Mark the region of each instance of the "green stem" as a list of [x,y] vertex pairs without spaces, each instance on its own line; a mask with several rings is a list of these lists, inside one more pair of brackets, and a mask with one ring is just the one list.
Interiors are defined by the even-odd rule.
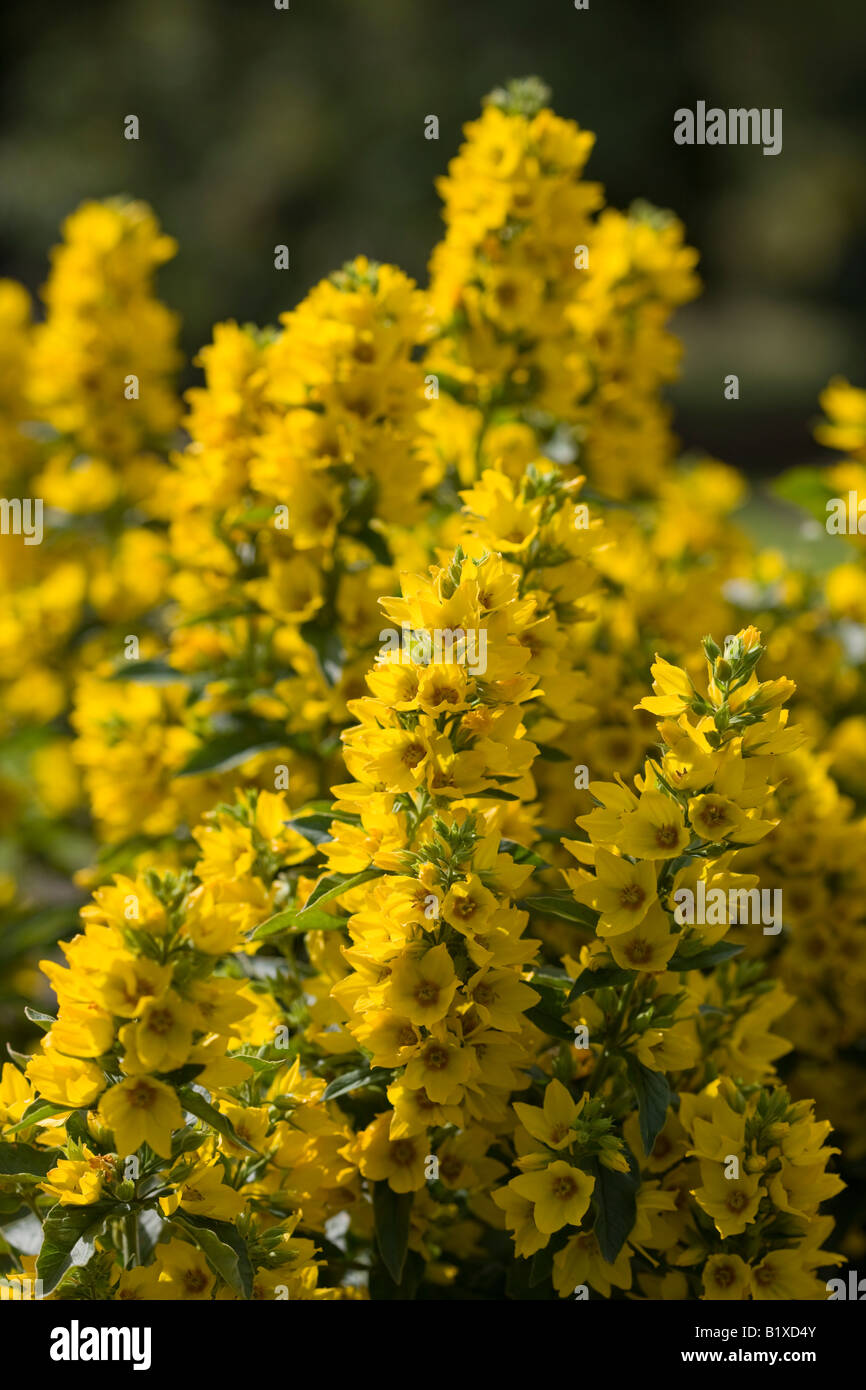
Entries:
[[629,1003],[637,981],[637,975],[634,975],[625,987],[616,1012],[610,1032],[605,1044],[599,1063],[592,1076],[590,1084],[590,1093],[595,1094],[600,1088],[602,1082],[605,1078],[612,1058],[612,1053],[623,1031],[623,1026]]
[[129,1268],[141,1265],[140,1232],[137,1212],[132,1212],[125,1217],[124,1240],[124,1258],[125,1267]]

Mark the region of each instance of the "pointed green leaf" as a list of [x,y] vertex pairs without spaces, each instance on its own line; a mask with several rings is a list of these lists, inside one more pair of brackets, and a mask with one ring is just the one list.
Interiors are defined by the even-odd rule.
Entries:
[[594,1159],[592,1168],[595,1178],[593,1198],[596,1214],[594,1229],[603,1258],[609,1263],[614,1263],[634,1225],[637,1211],[636,1196],[639,1185],[639,1172],[633,1156],[627,1150],[630,1166],[629,1173],[612,1171]]
[[411,1210],[414,1196],[414,1192],[394,1193],[386,1181],[379,1181],[374,1184],[373,1200],[376,1241],[382,1260],[395,1283],[399,1285],[401,1281],[408,1248]]
[[645,1154],[650,1155],[658,1135],[664,1126],[671,1097],[670,1087],[664,1074],[648,1068],[632,1054],[627,1054],[626,1061],[629,1078],[635,1091],[638,1104],[641,1141]]

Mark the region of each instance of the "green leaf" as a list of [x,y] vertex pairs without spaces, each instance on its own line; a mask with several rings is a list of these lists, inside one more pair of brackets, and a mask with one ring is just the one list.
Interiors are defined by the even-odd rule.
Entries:
[[650,1155],[658,1135],[664,1126],[671,1097],[670,1087],[664,1074],[648,1068],[632,1054],[626,1054],[626,1062],[629,1078],[635,1091],[638,1104],[641,1141],[645,1154]]
[[531,897],[523,900],[523,904],[528,910],[563,919],[590,929],[594,929],[600,914],[587,906],[576,902],[570,894],[550,894]]
[[410,1228],[410,1217],[414,1192],[396,1194],[385,1180],[374,1183],[373,1200],[375,1229],[377,1246],[383,1262],[391,1277],[398,1286],[401,1282],[407,1253]]
[[246,1245],[237,1230],[229,1223],[183,1214],[175,1213],[171,1219],[189,1233],[216,1273],[243,1298],[250,1299],[252,1295],[253,1273]]
[[31,1103],[18,1123],[5,1129],[5,1136],[7,1137],[55,1115],[67,1113],[72,1107],[59,1105],[49,1102],[38,1100]]
[[348,917],[338,916],[315,909],[302,909],[292,908],[280,912],[259,925],[249,936],[249,941],[266,939],[279,934],[297,934],[312,930],[337,930],[345,927]]
[[327,875],[318,881],[311,893],[304,907],[297,912],[298,921],[304,919],[314,905],[320,907],[326,903],[338,898],[351,889],[374,878],[383,876],[385,871],[377,868],[369,868],[350,876],[338,873]]
[[570,755],[562,750],[551,745],[537,744],[539,755],[542,760],[553,762],[566,762],[570,761]]
[[219,1133],[250,1153],[256,1154],[258,1152],[237,1135],[231,1122],[212,1105],[201,1093],[190,1086],[180,1088],[178,1094],[184,1109],[203,1121]]
[[249,941],[262,940],[292,929],[296,923],[297,909],[292,908],[279,912],[258,925],[248,936]]
[[529,1288],[534,1288],[546,1281],[552,1281],[554,1256],[566,1245],[568,1238],[568,1233],[566,1229],[556,1233],[544,1248],[536,1252],[532,1259],[529,1274]]
[[68,907],[44,909],[13,919],[6,923],[0,936],[0,964],[13,963],[27,951],[43,948],[55,942],[69,932],[76,930],[78,926],[78,907]]
[[629,1174],[613,1171],[594,1159],[591,1166],[596,1180],[592,1198],[596,1212],[594,1229],[603,1258],[610,1263],[614,1262],[633,1227],[636,1217],[636,1196],[639,1185],[639,1173],[636,1161],[630,1151],[626,1150],[630,1166]]
[[333,1100],[340,1096],[365,1087],[381,1086],[388,1084],[393,1078],[394,1073],[391,1069],[378,1067],[372,1069],[367,1066],[345,1072],[330,1082],[322,1096],[323,1101]]
[[526,1011],[524,1016],[532,1022],[537,1028],[551,1036],[572,1042],[574,1038],[574,1030],[567,1025],[559,1016],[544,1009],[539,1004]]
[[539,1001],[525,1012],[525,1016],[537,1027],[551,1036],[572,1042],[574,1038],[574,1029],[564,1021],[562,1015],[567,1003],[563,996],[562,991],[542,984],[533,978],[531,986],[539,996]]
[[214,734],[202,743],[189,758],[176,776],[183,777],[226,771],[243,763],[257,753],[287,746],[287,738],[276,733],[255,735],[250,729]]
[[308,816],[322,815],[326,816],[331,820],[337,820],[357,826],[361,824],[361,818],[357,813],[336,809],[333,802],[326,800],[317,800],[310,802],[303,808],[296,813],[296,818],[301,821]]
[[43,1294],[51,1293],[70,1265],[85,1265],[93,1252],[95,1240],[101,1233],[108,1215],[114,1208],[107,1201],[82,1207],[57,1204],[50,1209],[43,1223],[43,1244],[36,1263],[36,1277],[43,1281]]
[[209,1137],[205,1132],[191,1125],[185,1125],[183,1129],[175,1132],[172,1137],[171,1148],[172,1161],[183,1153],[195,1151],[208,1141]]
[[729,942],[721,941],[703,950],[699,950],[693,954],[688,954],[682,950],[675,952],[666,966],[667,970],[674,972],[680,972],[713,967],[735,956],[744,950],[744,946]]
[[67,1115],[65,1123],[66,1135],[68,1139],[91,1146],[93,1145],[94,1140],[87,1126],[87,1110],[80,1109],[72,1111]]
[[40,1150],[24,1143],[0,1142],[0,1174],[4,1177],[23,1177],[44,1178],[48,1171],[56,1166],[58,1155],[56,1150]]
[[[180,629],[208,624],[215,624],[232,621],[238,618],[257,616],[262,612],[257,605],[241,604],[228,604],[194,616],[174,620],[174,626]],[[213,673],[196,673],[196,675],[205,674],[208,679],[213,679]]]
[[7,1245],[22,1254],[35,1255],[39,1253],[43,1240],[42,1221],[32,1212],[27,1212],[13,1221],[3,1226],[0,1235]]
[[584,969],[576,979],[568,995],[568,1002],[572,1002],[576,998],[582,994],[591,992],[596,989],[627,983],[632,978],[633,972],[616,966]]
[[47,1031],[57,1021],[55,1017],[38,1011],[26,1005],[24,1012],[27,1018],[32,1022],[36,1023],[43,1031]]
[[330,832],[334,817],[326,813],[314,813],[307,816],[296,816],[282,823],[304,837],[312,844],[317,846],[332,841],[334,837]]
[[493,799],[507,801],[519,801],[520,797],[510,792],[497,788],[488,788],[483,790],[470,793],[471,799]]
[[146,1263],[158,1243],[165,1227],[165,1223],[159,1211],[152,1209],[140,1212],[138,1219],[139,1225],[139,1243],[142,1262]]
[[240,1052],[232,1055],[248,1064],[255,1074],[269,1080],[290,1063],[285,1055],[277,1059],[264,1057],[254,1054]]
[[835,495],[823,472],[815,468],[805,467],[798,467],[785,472],[771,484],[771,491],[778,497],[801,508],[824,524],[827,518],[826,502]]
[[160,1079],[175,1089],[195,1080],[205,1068],[205,1063],[187,1063],[169,1072],[160,1073]]
[[145,683],[155,685],[175,684],[189,681],[189,677],[175,670],[163,660],[127,660],[123,666],[115,670],[109,678],[113,681],[121,681]]
[[510,855],[516,864],[531,864],[536,867],[543,868],[553,867],[533,850],[514,841],[507,839],[502,839],[499,845],[499,853]]

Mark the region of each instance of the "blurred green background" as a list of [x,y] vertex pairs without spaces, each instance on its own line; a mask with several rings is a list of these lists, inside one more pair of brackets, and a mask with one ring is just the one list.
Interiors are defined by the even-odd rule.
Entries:
[[[222,317],[270,323],[323,275],[357,252],[398,263],[421,280],[441,222],[432,179],[443,172],[483,94],[509,77],[536,72],[553,87],[555,108],[598,133],[588,173],[605,184],[610,202],[623,207],[639,196],[678,212],[701,253],[705,295],[677,319],[688,350],[683,381],[676,389],[680,437],[758,475],[821,456],[808,437],[820,389],[833,372],[866,379],[859,334],[866,295],[866,138],[866,30],[862,0],[726,0],[593,0],[584,12],[566,0],[295,0],[288,11],[276,10],[272,0],[127,0],[65,5],[6,0],[0,24],[0,63],[5,69],[0,100],[0,272],[38,288],[60,220],[83,199],[125,192],[149,200],[182,249],[161,280],[162,294],[184,317],[184,346],[190,356]],[[778,158],[764,156],[760,147],[676,147],[672,113],[701,99],[710,105],[782,108],[784,145]],[[725,402],[722,378],[731,371],[740,376],[741,399]],[[291,270],[273,269],[273,246],[290,246]],[[141,119],[138,143],[122,138],[125,114]],[[440,141],[424,140],[424,116],[439,115]]]

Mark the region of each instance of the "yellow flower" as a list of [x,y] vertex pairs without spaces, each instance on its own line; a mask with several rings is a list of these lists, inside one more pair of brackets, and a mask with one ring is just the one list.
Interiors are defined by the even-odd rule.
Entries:
[[567,1225],[579,1225],[588,1208],[594,1187],[594,1179],[580,1170],[561,1160],[556,1160],[543,1170],[522,1175],[512,1180],[509,1186],[521,1196],[534,1203],[533,1219],[540,1232],[550,1235]]
[[155,1267],[158,1271],[158,1281],[155,1294],[156,1298],[186,1301],[210,1300],[216,1280],[202,1252],[190,1244],[173,1238],[169,1243],[157,1245],[155,1252]]
[[470,1076],[474,1056],[470,1049],[460,1046],[452,1035],[437,1031],[434,1036],[426,1040],[421,1048],[406,1066],[404,1077],[406,1086],[413,1089],[423,1088],[431,1101],[437,1104],[450,1105],[459,1103],[463,1093],[463,1086]]
[[709,1257],[703,1270],[703,1298],[709,1300],[719,1300],[740,1301],[747,1297],[750,1281],[750,1270],[745,1261],[735,1254],[718,1254]]
[[467,692],[468,684],[466,668],[461,664],[440,662],[429,665],[420,674],[417,693],[417,704],[428,714],[433,716],[461,711],[467,707]]
[[648,790],[641,794],[637,807],[631,814],[624,816],[618,838],[619,848],[626,854],[635,858],[651,860],[677,858],[689,844],[689,833],[685,825],[682,809],[672,798],[660,792]]
[[198,1164],[183,1180],[176,1193],[160,1202],[164,1213],[168,1216],[179,1206],[184,1210],[196,1215],[219,1220],[234,1221],[246,1207],[246,1197],[224,1182],[225,1172],[221,1164]]
[[449,890],[441,906],[441,916],[464,935],[482,929],[498,906],[497,899],[481,882],[477,875],[471,873],[466,879],[456,881]]
[[513,1107],[521,1122],[531,1136],[549,1148],[557,1150],[570,1146],[575,1140],[573,1123],[583,1107],[585,1096],[578,1102],[574,1101],[566,1087],[558,1079],[554,1079],[546,1086],[542,1108],[514,1102]]
[[528,1258],[544,1247],[548,1241],[548,1237],[538,1229],[534,1219],[534,1203],[514,1190],[513,1183],[492,1192],[492,1201],[504,1211],[506,1225],[512,1232],[516,1253],[519,1257]]
[[53,1046],[50,1031],[43,1040],[43,1052],[30,1058],[26,1071],[27,1078],[42,1097],[57,1104],[68,1105],[71,1109],[91,1105],[105,1088],[106,1082],[101,1068],[91,1062],[61,1055]]
[[117,1286],[116,1298],[120,1301],[152,1301],[161,1299],[161,1291],[169,1287],[167,1283],[159,1284],[159,1267],[157,1263],[149,1266],[136,1266],[129,1270],[121,1271]]
[[637,706],[659,716],[677,716],[695,699],[695,692],[690,679],[685,671],[657,655],[651,668],[655,695],[651,697],[644,697]]
[[518,1032],[522,1026],[522,1015],[540,1000],[540,995],[521,981],[514,971],[483,968],[471,977],[466,986],[466,994],[471,1000],[482,1024],[508,1032]]
[[147,957],[118,952],[109,963],[104,973],[97,980],[94,985],[98,1000],[108,1012],[124,1017],[133,1018],[140,1014],[147,1001],[165,991],[171,981],[172,969],[171,965],[163,965]]
[[140,1019],[121,1028],[119,1036],[125,1051],[122,1063],[123,1070],[129,1073],[167,1072],[181,1066],[188,1060],[196,1018],[195,1009],[170,990],[155,998],[149,999],[142,1009]]
[[48,1192],[64,1205],[88,1205],[97,1201],[102,1191],[106,1178],[114,1178],[116,1171],[114,1158],[97,1155],[83,1146],[83,1158],[79,1160],[60,1159],[55,1167],[49,1171],[41,1189]]
[[678,935],[671,931],[667,916],[656,902],[639,925],[622,934],[608,938],[608,945],[614,960],[620,968],[649,972],[657,972],[664,969],[674,952],[678,943]]
[[61,1004],[57,1021],[51,1028],[52,1041],[57,1048],[66,1055],[95,1058],[109,1052],[114,1042],[114,1023],[110,1013],[93,1002],[83,1003],[65,999]]
[[706,840],[719,842],[736,832],[747,818],[734,801],[712,793],[689,799],[688,808],[689,820],[696,833]]
[[657,899],[656,874],[652,861],[634,864],[599,847],[595,854],[596,877],[577,889],[573,887],[577,900],[585,902],[600,912],[601,916],[597,926],[598,934],[604,938],[624,933],[642,921],[651,906]]
[[594,1230],[573,1235],[554,1257],[553,1283],[560,1297],[569,1297],[579,1285],[589,1285],[606,1298],[610,1298],[611,1286],[626,1290],[631,1288],[632,1281],[631,1262],[631,1247],[625,1243],[612,1264],[603,1258]]
[[772,1300],[827,1300],[827,1284],[816,1278],[810,1265],[810,1250],[783,1249],[769,1252],[757,1264],[752,1266],[750,1289],[752,1297],[755,1301]]
[[393,1191],[398,1193],[416,1191],[424,1186],[426,1157],[429,1151],[426,1136],[391,1139],[389,1132],[391,1117],[386,1111],[363,1130],[345,1152],[357,1162],[363,1176],[373,1181],[386,1180]]
[[133,1076],[110,1088],[100,1099],[99,1115],[104,1124],[113,1131],[117,1153],[121,1155],[133,1154],[145,1142],[161,1157],[170,1158],[172,1131],[183,1125],[183,1112],[174,1091],[167,1085],[149,1076]]
[[760,1176],[743,1173],[738,1177],[725,1177],[726,1163],[701,1160],[700,1167],[702,1185],[694,1190],[694,1197],[703,1210],[714,1220],[716,1228],[723,1239],[743,1232],[748,1224],[754,1220],[762,1197],[764,1193],[760,1183]]
[[18,1122],[34,1097],[32,1085],[16,1066],[10,1062],[3,1064],[0,1070],[0,1127],[6,1124],[14,1124]]
[[404,1016],[414,1025],[430,1025],[444,1018],[450,1007],[459,983],[446,946],[442,944],[431,949],[421,956],[414,954],[406,955],[394,965],[388,987],[388,1001],[394,1011]]

